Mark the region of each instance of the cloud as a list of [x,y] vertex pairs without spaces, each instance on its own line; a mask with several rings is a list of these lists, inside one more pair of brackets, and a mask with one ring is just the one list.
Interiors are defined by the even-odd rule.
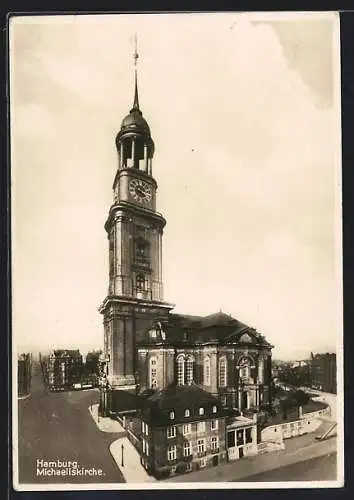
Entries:
[[[139,77],[141,107],[150,125],[156,146],[153,171],[159,185],[158,208],[168,218],[164,238],[165,299],[176,303],[178,311],[207,313],[222,308],[265,332],[283,353],[289,349],[289,337],[299,342],[335,342],[335,325],[332,293],[338,285],[334,277],[334,124],[335,112],[332,107],[318,108],[314,91],[289,63],[276,31],[270,24],[255,24],[242,15],[187,16],[76,16],[69,22],[15,27],[18,39],[15,61],[14,138],[16,146],[15,183],[18,244],[18,293],[30,289],[33,276],[38,276],[38,294],[28,301],[36,308],[49,293],[54,298],[43,315],[27,317],[35,338],[51,324],[54,333],[70,340],[72,328],[78,331],[78,339],[96,341],[99,318],[96,307],[106,291],[107,277],[106,237],[102,226],[111,201],[111,186],[116,166],[114,136],[132,103],[132,34],[137,30],[140,44]],[[55,328],[48,318],[55,312],[61,323]],[[85,318],[84,330],[76,318]],[[31,265],[32,273],[22,271]]]

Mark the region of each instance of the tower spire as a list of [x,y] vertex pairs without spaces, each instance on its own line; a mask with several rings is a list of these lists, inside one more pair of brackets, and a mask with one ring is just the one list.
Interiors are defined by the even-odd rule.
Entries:
[[140,112],[139,103],[138,91],[137,74],[137,62],[139,57],[137,45],[137,35],[135,34],[134,38],[135,48],[133,57],[134,57],[135,78],[135,83],[134,98],[133,109],[139,110]]

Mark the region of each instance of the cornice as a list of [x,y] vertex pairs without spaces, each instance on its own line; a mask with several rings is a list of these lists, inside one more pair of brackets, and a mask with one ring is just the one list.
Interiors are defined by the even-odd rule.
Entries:
[[104,227],[108,233],[113,223],[120,221],[125,222],[133,222],[133,217],[142,217],[148,219],[157,225],[157,229],[162,230],[166,224],[166,219],[159,213],[134,204],[126,201],[121,201],[116,203],[111,206],[107,220]]
[[107,296],[102,303],[98,309],[100,313],[104,313],[109,306],[114,304],[127,306],[131,306],[135,309],[136,308],[146,308],[155,309],[153,308],[163,309],[169,311],[175,307],[175,305],[166,302],[152,301],[148,301],[144,299],[139,299],[134,297],[116,296]]

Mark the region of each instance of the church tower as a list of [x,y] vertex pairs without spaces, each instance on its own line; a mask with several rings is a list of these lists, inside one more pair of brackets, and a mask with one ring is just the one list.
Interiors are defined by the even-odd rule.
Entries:
[[113,184],[113,201],[105,226],[108,238],[109,258],[109,279],[108,294],[100,308],[104,318],[104,356],[106,360],[107,379],[111,388],[134,390],[139,381],[137,379],[136,343],[144,340],[145,332],[158,321],[165,321],[173,306],[163,302],[162,261],[162,235],[166,222],[163,216],[156,211],[156,199],[157,183],[153,176],[153,157],[155,148],[148,123],[144,118],[139,103],[137,73],[136,63],[138,55],[135,49],[135,83],[133,107],[123,120],[116,138],[116,145],[118,156],[117,170]]

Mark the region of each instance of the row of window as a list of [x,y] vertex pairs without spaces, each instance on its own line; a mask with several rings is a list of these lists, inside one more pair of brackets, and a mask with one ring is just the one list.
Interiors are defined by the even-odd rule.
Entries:
[[[172,438],[176,437],[176,432],[177,427],[175,426],[171,426],[167,428],[167,436],[168,438]],[[205,421],[201,421],[203,422],[197,422],[196,429],[197,433],[204,433],[206,429],[206,425]],[[192,424],[190,423],[188,424],[184,424],[182,427],[182,434],[185,435],[191,434],[192,430]],[[218,428],[218,420],[212,418],[211,423],[211,430],[217,430]]]
[[142,449],[143,453],[147,456],[149,456],[149,444],[143,437],[142,442]]
[[[191,472],[192,470],[192,463],[188,462],[185,465],[185,472]],[[206,460],[205,458],[201,458],[200,461],[200,467],[202,468],[206,466]],[[173,465],[175,466],[171,466],[170,470],[171,474],[177,473],[176,472],[177,470],[177,466]]]
[[228,448],[231,448],[237,446],[242,446],[246,444],[248,444],[252,442],[252,428],[248,428],[244,429],[240,429],[236,431],[228,431],[227,434],[227,444]]
[[[205,414],[205,410],[204,407],[200,407],[198,411],[199,416],[203,416]],[[191,413],[190,409],[185,409],[184,414],[184,415],[186,418],[190,417]],[[170,410],[169,416],[170,420],[174,420],[175,416],[175,412],[172,410],[171,412]],[[212,413],[217,413],[217,408],[218,407],[214,406],[212,408]]]
[[149,427],[147,423],[143,422],[142,423],[142,433],[146,435],[147,437],[149,434]]
[[[173,461],[177,459],[177,446],[173,444],[168,447],[167,453],[167,457],[168,461]],[[197,439],[197,450],[198,454],[206,452],[206,439]],[[191,456],[192,452],[191,442],[185,442],[183,445],[183,456],[186,457]],[[211,450],[215,452],[219,447],[219,440],[217,436],[211,437]]]
[[[178,385],[189,385],[193,383],[194,377],[194,366],[195,362],[193,356],[188,356],[180,355],[177,359],[177,381]],[[225,356],[219,359],[218,382],[220,387],[227,387],[228,376],[227,361]],[[149,363],[150,363],[149,370],[149,386],[152,388],[157,388],[157,357],[151,357]],[[207,356],[203,363],[203,385],[207,386],[211,386],[211,359]],[[239,374],[240,378],[250,378],[251,361],[247,360],[239,369]]]

